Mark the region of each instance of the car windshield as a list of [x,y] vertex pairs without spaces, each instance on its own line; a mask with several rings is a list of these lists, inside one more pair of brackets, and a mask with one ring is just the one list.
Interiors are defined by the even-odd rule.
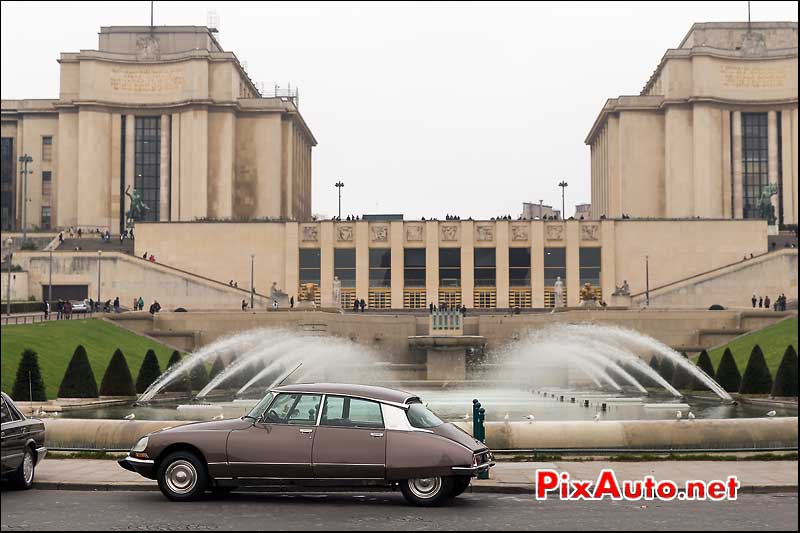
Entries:
[[428,428],[436,427],[444,423],[441,419],[424,405],[420,403],[415,403],[410,405],[407,411],[407,417],[412,427],[424,429],[424,428]]
[[260,418],[273,399],[274,395],[272,392],[269,392],[263,399],[258,402],[248,414],[247,417],[256,419]]

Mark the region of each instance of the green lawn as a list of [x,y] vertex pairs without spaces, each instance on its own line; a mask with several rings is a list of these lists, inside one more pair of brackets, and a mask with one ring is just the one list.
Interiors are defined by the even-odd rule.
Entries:
[[55,321],[46,323],[2,326],[2,333],[0,345],[0,359],[2,374],[2,390],[9,393],[12,389],[21,353],[25,348],[30,348],[37,352],[48,398],[55,398],[66,368],[77,345],[82,344],[86,350],[99,387],[107,365],[116,348],[120,348],[124,354],[135,380],[146,351],[152,347],[156,352],[162,372],[165,368],[173,349],[99,319],[87,319],[85,320]]
[[794,317],[777,323],[773,325],[735,340],[726,345],[708,352],[716,370],[726,346],[730,348],[740,372],[744,373],[751,351],[755,344],[759,345],[765,357],[768,366],[774,378],[787,346],[791,344],[797,351],[798,343],[798,318]]

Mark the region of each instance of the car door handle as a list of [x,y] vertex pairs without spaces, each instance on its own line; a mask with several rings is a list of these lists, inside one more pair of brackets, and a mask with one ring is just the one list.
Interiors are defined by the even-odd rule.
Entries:
[[309,434],[313,432],[313,429],[300,429],[299,432],[305,434]]
[[22,433],[27,433],[28,431],[28,427],[23,427],[22,429]]
[[376,438],[382,438],[384,435],[384,433],[380,432],[374,432],[370,433],[370,436]]

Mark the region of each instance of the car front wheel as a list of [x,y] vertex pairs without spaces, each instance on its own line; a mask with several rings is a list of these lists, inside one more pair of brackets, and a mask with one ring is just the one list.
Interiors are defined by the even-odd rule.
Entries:
[[164,459],[159,466],[157,474],[158,485],[163,494],[172,501],[189,501],[195,499],[204,493],[208,486],[208,477],[204,463],[192,452],[179,451],[171,454]]
[[30,448],[26,447],[24,451],[23,459],[18,470],[13,474],[12,481],[15,487],[24,490],[31,488],[33,482],[35,470],[35,459],[32,451]]
[[409,479],[400,483],[400,487],[403,494],[408,503],[418,506],[429,507],[440,505],[451,500],[454,493],[454,482],[452,477],[440,477],[432,477]]

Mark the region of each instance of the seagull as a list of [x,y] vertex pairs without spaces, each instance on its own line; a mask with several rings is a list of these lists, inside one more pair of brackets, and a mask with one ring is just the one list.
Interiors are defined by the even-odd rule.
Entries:
[[677,420],[681,420],[682,418],[682,413],[681,411],[677,411],[676,414],[676,418]]
[[224,414],[220,413],[212,418],[211,420],[222,420],[224,418]]
[[777,412],[774,410],[772,410],[768,412],[767,411],[766,416],[771,418],[772,417],[776,416]]
[[124,418],[126,420],[132,420],[135,418],[135,414],[133,413],[131,413],[122,418]]
[[687,416],[688,419],[693,420],[696,418],[694,414],[690,411],[689,412]]
[[527,415],[523,417],[523,418],[529,421],[534,421],[535,419],[534,415],[530,414]]
[[599,414],[598,412],[593,418],[594,421],[596,422],[600,420],[601,416],[600,412]]

